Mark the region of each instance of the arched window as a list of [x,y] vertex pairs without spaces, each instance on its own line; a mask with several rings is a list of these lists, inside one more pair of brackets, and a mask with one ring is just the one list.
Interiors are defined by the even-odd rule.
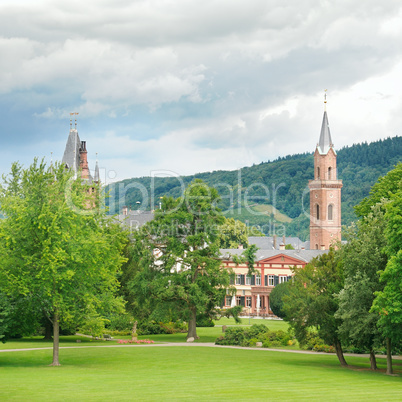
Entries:
[[320,179],[320,167],[317,167],[317,179]]
[[328,220],[332,221],[333,219],[333,206],[331,203],[328,207]]
[[328,169],[328,180],[332,180],[331,179],[332,168],[330,166]]
[[316,250],[318,250],[318,244],[315,245]]
[[316,219],[319,220],[320,218],[320,208],[318,204],[316,206]]

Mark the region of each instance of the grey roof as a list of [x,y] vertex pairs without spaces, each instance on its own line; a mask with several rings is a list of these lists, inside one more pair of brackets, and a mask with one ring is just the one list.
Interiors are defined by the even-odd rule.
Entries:
[[77,129],[70,129],[70,130],[63,157],[62,161],[67,167],[75,172],[79,170],[80,166],[80,162],[79,158],[80,154],[80,148],[81,142],[78,133]]
[[[276,247],[274,247],[274,237],[264,236],[265,237],[251,236],[248,239],[250,245],[252,244],[256,245],[259,249],[274,249],[279,250],[281,242],[283,244],[283,237],[277,236],[276,241]],[[305,242],[301,241],[298,237],[285,237],[284,245],[289,244],[295,249],[303,249],[301,248],[309,249],[309,242]]]
[[117,219],[124,224],[127,228],[132,229],[137,229],[144,225],[146,223],[150,221],[154,218],[154,213],[150,211],[130,211],[127,215],[121,214],[117,215]]
[[326,110],[324,113],[321,130],[319,142],[317,148],[320,154],[325,155],[327,154],[330,148],[333,148],[328,119]]
[[[328,252],[328,250],[273,250],[271,249],[267,250],[261,249],[256,252],[256,261],[259,261],[279,255],[285,255],[294,258],[298,259],[305,262],[310,262],[314,258]],[[220,252],[222,258],[230,259],[234,255],[240,256],[244,251],[240,249],[221,249]]]

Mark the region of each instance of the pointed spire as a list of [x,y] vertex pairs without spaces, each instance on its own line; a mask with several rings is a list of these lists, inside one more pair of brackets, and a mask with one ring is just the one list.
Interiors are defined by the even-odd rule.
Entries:
[[100,177],[99,173],[98,158],[98,153],[96,153],[96,163],[94,176],[94,180],[97,184],[99,181]]
[[333,147],[328,120],[327,114],[326,110],[324,113],[321,130],[319,142],[317,147],[321,155],[322,154],[327,154],[329,150],[329,149]]

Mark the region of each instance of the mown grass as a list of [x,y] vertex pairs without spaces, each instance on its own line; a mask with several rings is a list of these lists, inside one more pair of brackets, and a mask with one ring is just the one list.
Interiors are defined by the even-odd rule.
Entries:
[[[389,377],[380,372],[369,372],[367,359],[359,357],[347,358],[354,368],[341,368],[335,356],[291,353],[193,346],[185,347],[149,346],[116,346],[110,347],[65,349],[61,351],[61,367],[48,367],[51,360],[51,350],[38,350],[0,353],[0,400],[92,401],[105,400],[121,401],[130,400],[310,400],[341,400],[345,401],[368,400],[400,400],[402,387],[402,377]],[[380,368],[384,369],[385,359],[379,359]],[[400,374],[402,366],[395,364]]]

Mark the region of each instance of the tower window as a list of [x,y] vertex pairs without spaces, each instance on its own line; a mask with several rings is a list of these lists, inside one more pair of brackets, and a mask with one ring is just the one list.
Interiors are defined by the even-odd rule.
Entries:
[[317,167],[317,179],[320,179],[320,167]]
[[328,207],[328,220],[332,221],[333,219],[333,206],[331,203]]
[[320,218],[320,208],[318,204],[316,206],[316,219],[319,220]]
[[328,180],[332,180],[331,179],[332,168],[330,166],[328,169]]

